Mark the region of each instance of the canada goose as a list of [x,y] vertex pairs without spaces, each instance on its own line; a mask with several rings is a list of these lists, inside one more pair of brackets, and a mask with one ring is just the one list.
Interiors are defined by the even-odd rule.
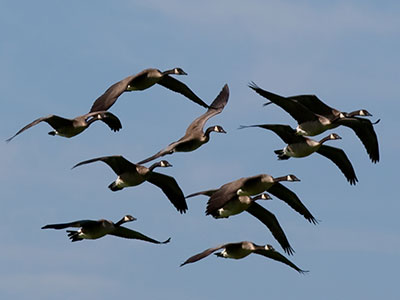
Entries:
[[223,185],[212,194],[208,202],[207,211],[212,212],[224,207],[228,202],[238,196],[251,196],[260,194],[266,191],[284,201],[285,202],[296,211],[302,215],[310,222],[315,224],[319,223],[317,221],[303,204],[296,194],[281,184],[280,181],[300,181],[296,176],[292,174],[280,177],[273,177],[267,174],[260,174],[254,176],[241,178]]
[[191,123],[187,129],[185,134],[182,138],[177,141],[172,143],[164,149],[152,156],[139,162],[138,164],[143,164],[162,156],[176,152],[188,152],[193,151],[209,141],[211,132],[226,133],[221,126],[212,126],[208,128],[203,133],[203,128],[208,119],[222,112],[222,111],[227,103],[229,96],[229,90],[228,85],[225,84],[223,88],[219,94],[213,102],[207,112],[197,118]]
[[264,124],[258,125],[241,126],[240,129],[251,127],[258,127],[270,130],[277,134],[288,145],[283,149],[273,151],[278,155],[278,160],[286,160],[292,157],[305,157],[310,155],[315,152],[316,152],[326,157],[338,166],[350,184],[355,185],[358,180],[352,165],[345,152],[341,149],[325,145],[322,144],[329,140],[341,139],[341,137],[334,133],[329,135],[318,141],[302,136],[296,134],[296,130],[287,125],[271,124]]
[[39,118],[30,123],[21,129],[13,136],[6,140],[7,142],[11,141],[14,137],[18,135],[24,131],[38,124],[43,121],[49,124],[55,130],[48,133],[50,135],[57,135],[69,138],[79,134],[91,125],[94,121],[100,120],[107,124],[111,130],[115,131],[119,131],[122,127],[120,120],[113,114],[109,112],[105,111],[96,111],[79,116],[73,119],[68,119],[55,115],[51,115],[44,117]]
[[157,244],[164,244],[170,242],[170,238],[163,242],[158,241],[151,238],[136,231],[127,228],[122,226],[121,225],[127,222],[134,221],[137,219],[130,215],[126,215],[120,220],[116,224],[111,221],[103,219],[97,220],[83,220],[75,221],[68,223],[51,224],[43,226],[41,229],[46,229],[50,228],[55,229],[62,229],[70,227],[80,227],[78,231],[67,230],[68,236],[72,242],[79,241],[85,239],[97,239],[102,237],[108,234],[130,239],[137,239]]
[[180,213],[185,213],[187,209],[187,205],[183,193],[175,179],[173,177],[152,171],[157,167],[168,167],[173,166],[164,160],[155,163],[148,168],[143,166],[132,163],[123,157],[118,155],[110,156],[100,157],[80,162],[71,168],[98,161],[102,161],[112,168],[114,172],[118,175],[117,179],[108,186],[109,189],[113,191],[117,191],[126,187],[139,185],[145,181],[147,181],[159,187],[165,194]]
[[[268,228],[287,254],[291,255],[295,252],[290,245],[283,230],[274,214],[255,202],[257,200],[268,200],[272,198],[267,193],[263,193],[254,197],[246,196],[237,196],[230,200],[221,208],[210,211],[207,205],[206,215],[211,215],[215,218],[227,218],[230,216],[238,214],[244,211],[246,211],[255,217],[268,227]],[[205,195],[210,197],[218,190],[208,190],[191,194],[185,197],[188,198],[199,195]]]
[[289,260],[281,254],[274,249],[271,245],[260,246],[248,241],[241,241],[243,242],[232,243],[228,243],[217,246],[213,248],[210,248],[189,258],[183,263],[179,266],[182,266],[189,263],[193,263],[206,257],[218,250],[224,249],[220,252],[214,254],[218,257],[236,259],[240,259],[245,257],[252,253],[259,254],[274,260],[279,261],[289,266],[295,270],[300,273],[304,273],[309,272],[299,268]]
[[248,86],[259,94],[282,108],[292,116],[298,123],[296,133],[300,135],[313,136],[321,133],[329,129],[335,128],[341,125],[351,128],[356,134],[363,144],[371,160],[375,163],[379,161],[379,149],[377,137],[373,127],[379,120],[374,123],[368,120],[356,116],[372,116],[369,112],[363,109],[354,111],[349,113],[342,112],[330,107],[325,104],[314,95],[303,95],[287,97],[283,97],[264,90],[258,87],[254,82]]
[[90,111],[107,110],[113,105],[121,94],[127,91],[144,90],[156,84],[159,84],[171,90],[181,94],[196,103],[206,108],[210,107],[196,95],[183,83],[170,76],[171,74],[178,75],[188,75],[180,68],[176,68],[162,72],[158,69],[150,68],[142,71],[135,75],[129,76],[109,87],[101,96],[97,98],[92,106]]

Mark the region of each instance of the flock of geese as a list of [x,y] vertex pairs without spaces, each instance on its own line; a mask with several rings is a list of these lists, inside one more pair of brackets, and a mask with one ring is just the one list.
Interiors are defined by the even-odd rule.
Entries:
[[[209,106],[204,102],[186,85],[170,75],[187,75],[180,67],[162,72],[159,69],[146,69],[135,75],[129,76],[109,87],[93,104],[89,113],[70,119],[54,115],[41,117],[28,124],[7,140],[8,142],[26,130],[42,122],[48,123],[54,130],[49,132],[50,135],[57,135],[70,138],[83,132],[95,121],[103,121],[112,131],[118,131],[122,128],[120,120],[108,110],[117,100],[121,94],[131,91],[148,89],[156,83],[184,96],[207,109],[205,113],[194,120],[187,128],[184,136],[149,157],[134,164],[120,155],[98,157],[77,163],[73,168],[99,161],[104,162],[114,171],[117,177],[108,187],[113,192],[129,187],[139,185],[146,181],[160,188],[175,208],[181,213],[185,213],[188,208],[186,198],[202,195],[209,197],[205,213],[215,218],[226,218],[247,211],[266,226],[287,255],[293,255],[294,251],[275,215],[255,201],[262,200],[270,200],[271,196],[266,191],[284,202],[310,222],[316,225],[317,221],[295,193],[283,185],[285,181],[293,182],[300,181],[294,174],[276,177],[266,174],[244,177],[225,184],[218,188],[193,193],[185,197],[176,180],[172,177],[155,171],[155,168],[163,168],[172,166],[168,161],[162,160],[154,163],[148,167],[142,165],[158,158],[178,152],[192,152],[209,141],[211,132],[226,133],[222,126],[212,126],[204,129],[206,122],[212,117],[222,112],[229,99],[229,89],[227,84]],[[372,162],[379,162],[379,150],[377,137],[373,127],[379,120],[373,123],[367,119],[371,114],[363,109],[346,113],[328,106],[314,95],[302,95],[285,97],[266,91],[252,82],[249,87],[263,97],[270,101],[263,105],[276,104],[292,116],[299,125],[294,129],[287,125],[275,124],[261,124],[240,126],[239,129],[257,127],[272,131],[280,137],[286,145],[283,149],[275,150],[279,160],[286,160],[292,157],[306,157],[316,152],[332,161],[340,170],[352,186],[358,181],[353,167],[345,152],[341,149],[325,145],[326,141],[341,139],[339,135],[332,133],[318,141],[308,138],[342,125],[351,128],[362,142]],[[72,242],[88,239],[99,239],[107,234],[130,239],[137,239],[156,244],[165,244],[170,242],[170,238],[164,241],[159,241],[121,225],[137,219],[127,214],[116,223],[108,220],[80,220],[71,222],[45,225],[42,229],[80,228],[76,230],[66,230]],[[219,257],[240,259],[254,253],[282,262],[300,273],[309,272],[299,268],[270,245],[260,245],[247,241],[226,243],[205,250],[187,259],[181,266],[198,261],[221,249],[215,254]]]

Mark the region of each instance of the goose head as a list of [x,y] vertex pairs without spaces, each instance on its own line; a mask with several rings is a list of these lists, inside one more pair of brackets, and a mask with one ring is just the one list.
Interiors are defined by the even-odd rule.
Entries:
[[299,179],[294,175],[292,174],[290,174],[286,176],[286,181],[300,181],[300,179]]
[[338,134],[334,133],[333,133],[328,136],[330,140],[333,140],[342,139]]
[[264,246],[265,250],[275,250],[272,245],[267,244],[267,245]]
[[130,215],[125,215],[123,218],[116,223],[115,222],[115,226],[119,226],[127,222],[129,222],[137,220],[136,218]]
[[171,74],[182,75],[187,75],[187,73],[180,68],[174,68],[172,71],[174,72]]
[[162,167],[172,167],[172,163],[171,165],[168,161],[164,160],[160,160],[162,161],[158,162],[159,165],[157,166]]
[[361,110],[358,110],[351,112],[347,114],[347,117],[360,116],[364,116],[368,117],[373,115],[372,114],[368,112],[368,111],[364,109],[359,109]]
[[159,167],[172,167],[172,163],[171,165],[168,161],[164,160],[162,160],[153,164],[149,167],[149,170],[152,171],[156,168]]
[[213,132],[222,133],[226,133],[226,131],[221,127],[223,126],[216,125],[214,126],[212,126],[206,129],[206,131],[204,135],[208,138],[210,133]]
[[226,133],[226,132],[222,127],[222,126],[217,125],[210,128],[212,128],[212,131],[220,133]]

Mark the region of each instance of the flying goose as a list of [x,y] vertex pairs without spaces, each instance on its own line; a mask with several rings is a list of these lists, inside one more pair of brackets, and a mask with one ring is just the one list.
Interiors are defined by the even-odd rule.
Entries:
[[[227,218],[230,216],[238,214],[244,211],[246,211],[255,217],[265,225],[266,225],[272,234],[282,247],[287,254],[291,255],[295,252],[290,245],[283,230],[274,214],[255,202],[257,200],[268,200],[272,198],[267,193],[263,193],[254,197],[246,196],[236,196],[228,202],[221,208],[210,211],[208,205],[206,211],[206,215],[211,215],[215,218]],[[205,195],[210,197],[218,190],[207,190],[188,195],[186,198],[188,198],[199,195]]]
[[258,254],[266,257],[283,263],[289,266],[294,269],[298,272],[302,274],[308,272],[299,268],[289,260],[281,254],[274,249],[271,245],[260,246],[248,241],[241,241],[243,242],[232,243],[228,243],[217,246],[213,248],[210,248],[189,258],[183,263],[179,266],[182,266],[189,263],[193,263],[206,257],[218,250],[224,249],[220,252],[214,254],[218,257],[236,259],[240,259],[245,257],[252,253]]
[[126,215],[120,220],[116,223],[108,220],[103,219],[97,220],[80,220],[67,223],[51,224],[43,226],[41,229],[47,229],[49,228],[58,230],[70,227],[80,227],[78,231],[67,230],[68,236],[72,242],[79,241],[86,239],[97,239],[102,237],[108,234],[120,237],[131,239],[137,239],[157,244],[164,244],[170,242],[170,237],[165,241],[161,242],[153,239],[136,231],[127,228],[122,226],[121,225],[127,222],[134,221],[137,219],[130,215]]
[[296,133],[300,135],[313,136],[321,133],[329,129],[335,128],[341,125],[351,128],[356,134],[363,144],[371,160],[375,163],[379,161],[379,149],[377,137],[373,127],[379,120],[373,123],[368,120],[356,116],[372,116],[367,110],[363,109],[358,110],[348,113],[337,110],[326,105],[314,95],[303,95],[287,97],[280,96],[259,88],[254,82],[248,85],[259,94],[282,108],[292,116],[298,123]]
[[318,141],[296,134],[296,130],[287,125],[271,124],[264,124],[260,125],[256,125],[242,126],[239,128],[258,127],[270,130],[277,134],[288,145],[283,149],[273,151],[278,155],[278,160],[286,160],[292,157],[305,157],[310,155],[315,152],[316,152],[326,157],[338,166],[350,184],[355,185],[358,180],[352,165],[345,152],[341,149],[325,145],[322,144],[329,140],[341,139],[341,137],[334,133],[329,135]]
[[24,131],[42,122],[46,122],[55,130],[48,133],[50,135],[57,135],[69,138],[79,134],[91,125],[94,121],[100,120],[107,124],[112,131],[118,131],[122,128],[120,120],[113,114],[109,112],[105,111],[96,111],[79,116],[73,119],[68,119],[55,115],[51,115],[44,117],[39,118],[30,123],[21,129],[13,136],[6,140],[7,142],[11,141],[14,137],[18,135]]
[[221,126],[212,126],[208,128],[203,133],[203,128],[206,122],[212,117],[222,112],[222,111],[227,103],[229,96],[229,89],[226,83],[223,88],[219,94],[213,102],[207,112],[202,115],[194,120],[189,126],[186,131],[185,135],[177,141],[172,143],[164,149],[152,156],[137,163],[139,164],[143,164],[162,156],[176,152],[188,152],[193,151],[209,141],[211,132],[226,133]]
[[78,166],[98,161],[101,161],[105,163],[118,175],[117,179],[108,186],[109,189],[113,191],[117,191],[126,187],[139,185],[145,181],[147,181],[155,185],[160,188],[180,213],[185,213],[187,209],[187,205],[183,193],[175,179],[173,177],[152,171],[157,167],[168,167],[173,166],[164,160],[155,163],[148,168],[143,166],[132,163],[120,155],[115,155],[113,156],[107,156],[95,158],[81,162],[72,167],[72,169]]
[[223,185],[212,194],[208,202],[207,211],[211,212],[219,209],[225,206],[231,200],[238,196],[252,196],[260,194],[267,191],[285,202],[309,221],[315,224],[318,223],[317,221],[303,204],[296,194],[281,184],[280,181],[300,181],[296,176],[292,174],[275,178],[267,174],[261,174],[253,176],[241,178]]
[[178,75],[188,75],[180,68],[175,68],[170,70],[162,71],[154,68],[150,68],[142,71],[135,75],[129,76],[109,87],[101,96],[97,98],[92,106],[90,111],[108,110],[116,101],[121,94],[127,91],[144,90],[156,84],[159,84],[173,91],[181,94],[196,103],[206,108],[210,107],[196,95],[183,83],[170,76],[171,74]]

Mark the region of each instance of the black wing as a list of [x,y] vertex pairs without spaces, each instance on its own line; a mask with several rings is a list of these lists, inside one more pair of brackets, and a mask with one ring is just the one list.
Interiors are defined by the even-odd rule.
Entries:
[[294,269],[298,272],[302,274],[310,271],[303,270],[299,268],[293,263],[288,259],[278,252],[274,250],[258,249],[253,252],[260,255],[261,255],[283,263],[289,266]]
[[298,95],[296,96],[291,96],[287,98],[294,100],[303,105],[309,109],[313,112],[317,114],[332,118],[337,116],[341,112],[329,106],[324,103],[315,95]]
[[274,237],[279,243],[287,254],[292,255],[294,254],[294,250],[290,245],[285,234],[278,221],[275,215],[254,201],[246,210],[248,212],[259,220],[265,225],[266,225],[271,232]]
[[293,101],[288,98],[284,97],[278,95],[259,88],[256,84],[252,82],[248,86],[255,91],[260,95],[268,99],[275,104],[279,106],[292,116],[299,124],[309,121],[318,120],[317,116],[305,106],[297,102]]
[[183,95],[194,102],[206,108],[210,107],[198,97],[194,92],[190,90],[190,88],[180,81],[168,75],[164,75],[163,78],[157,83],[171,90],[181,94]]
[[133,76],[129,76],[118,82],[109,87],[101,96],[96,99],[92,106],[89,112],[105,111],[109,109],[116,101],[121,94],[126,91],[127,87],[129,83],[136,75],[131,75]]
[[275,183],[267,191],[287,203],[290,206],[296,211],[302,215],[310,222],[314,224],[315,224],[319,223],[317,221],[308,210],[300,200],[296,194],[278,182],[279,183]]
[[317,152],[322,155],[326,157],[336,164],[345,176],[347,180],[350,184],[355,185],[358,180],[355,173],[354,169],[350,161],[344,151],[341,149],[325,145],[321,145]]
[[164,244],[170,242],[170,238],[165,241],[161,242],[157,240],[151,238],[139,232],[126,228],[122,226],[117,226],[114,231],[108,234],[124,238],[131,239],[137,239],[157,244]]
[[188,198],[193,197],[199,195],[203,195],[211,197],[217,190],[218,189],[214,189],[210,190],[202,191],[194,193],[193,193],[189,195],[188,195],[184,198]]
[[75,221],[67,223],[49,224],[42,227],[41,229],[49,229],[47,228],[56,229],[62,229],[70,227],[80,227],[93,224],[97,224],[98,222],[99,221],[89,220],[77,220],[79,221]]
[[229,95],[229,89],[227,84],[225,84],[223,88],[219,94],[212,103],[206,113],[195,119],[188,127],[186,131],[186,135],[196,130],[203,130],[203,128],[206,122],[212,117],[220,113],[221,113],[228,101]]
[[[89,123],[94,122],[92,121],[100,120],[107,124],[111,130],[115,131],[119,131],[122,127],[121,123],[118,117],[110,112],[104,111],[95,111],[97,112],[92,112],[85,115]],[[94,118],[95,115],[98,118]],[[89,119],[92,118],[94,119]]]
[[167,175],[155,172],[150,172],[146,180],[162,189],[162,190],[171,202],[176,208],[180,213],[185,213],[188,208],[184,195],[176,180],[172,177]]
[[214,252],[220,249],[225,247],[225,244],[221,245],[219,245],[219,246],[207,249],[202,252],[195,255],[189,258],[183,263],[179,266],[182,266],[189,263],[193,263],[204,258],[208,256]]
[[43,121],[48,123],[50,126],[56,130],[61,127],[65,127],[72,126],[73,122],[73,120],[68,119],[54,115],[50,115],[48,116],[42,117],[37,119],[25,126],[21,129],[14,135],[8,139],[7,138],[6,142],[10,142],[13,138],[21,133],[26,130],[34,126]]
[[270,130],[277,134],[284,142],[288,144],[305,142],[304,141],[304,137],[297,135],[295,130],[289,126],[288,125],[272,124],[263,124],[259,125],[255,125],[241,126],[238,128],[241,129],[251,127],[258,127]]
[[377,136],[372,124],[369,120],[357,117],[352,117],[348,118],[339,119],[337,122],[342,125],[349,127],[354,131],[363,144],[369,156],[373,163],[379,162],[379,148]]
[[107,156],[95,158],[84,161],[81,162],[73,166],[72,169],[78,166],[98,161],[102,161],[112,168],[113,171],[118,175],[119,175],[127,171],[136,172],[136,165],[127,160],[124,157],[117,155],[113,156]]
[[207,204],[206,213],[206,215],[213,215],[213,212],[223,207],[224,205],[235,197],[237,197],[237,190],[241,188],[242,187],[244,182],[248,181],[248,178],[240,178],[240,179],[227,183],[222,186],[212,194]]

